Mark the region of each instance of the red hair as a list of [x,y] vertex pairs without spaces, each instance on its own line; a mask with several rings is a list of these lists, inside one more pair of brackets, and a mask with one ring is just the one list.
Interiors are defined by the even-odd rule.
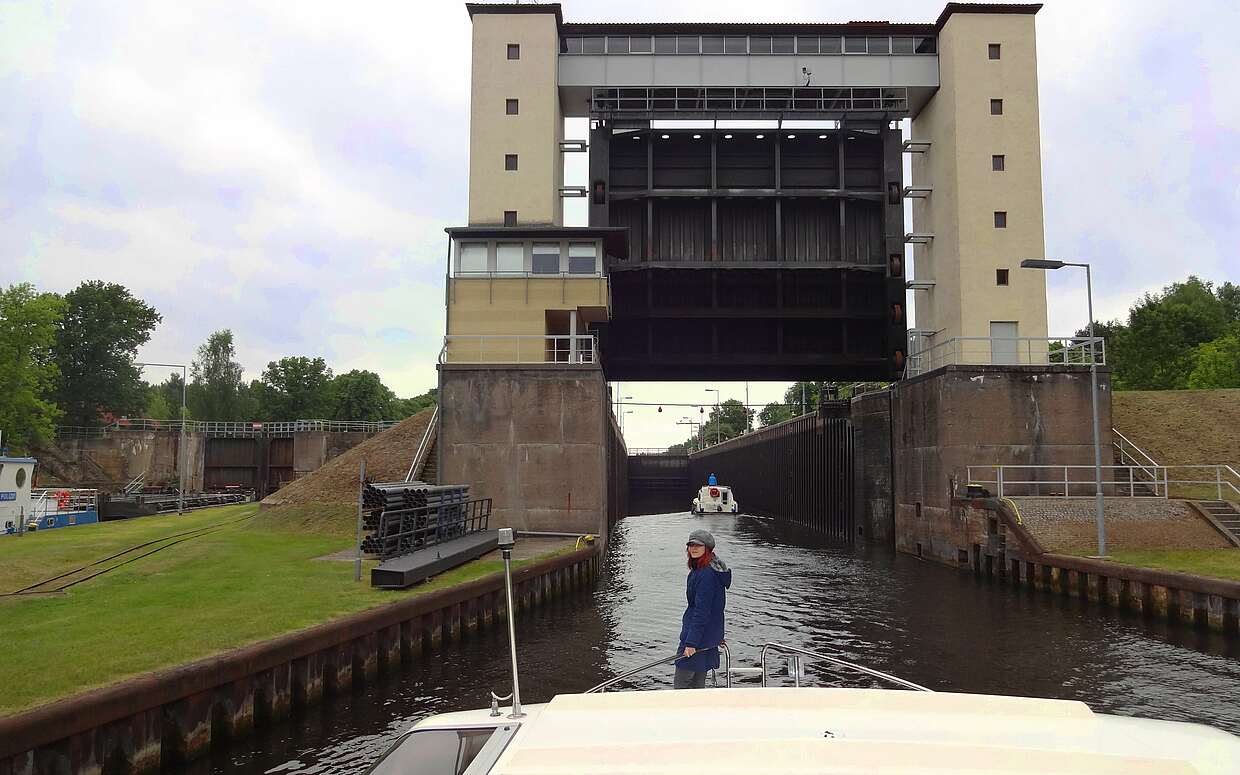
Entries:
[[[688,556],[687,565],[690,570],[700,569],[709,566],[713,558],[713,551],[709,548],[705,548],[703,555],[698,559]],[[688,547],[686,547],[686,554],[688,555]]]

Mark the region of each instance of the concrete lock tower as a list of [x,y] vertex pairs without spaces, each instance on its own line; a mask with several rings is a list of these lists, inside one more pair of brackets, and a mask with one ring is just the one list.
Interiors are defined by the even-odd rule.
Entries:
[[[1015,338],[1047,335],[1043,274],[1015,271],[1021,258],[1043,254],[1034,15],[1040,5],[948,4],[935,22],[625,23],[564,22],[560,4],[467,3],[473,31],[468,224],[449,228],[446,337],[441,356],[440,474],[445,481],[469,481],[480,497],[492,497],[498,525],[601,533],[620,505],[608,474],[624,451],[608,407],[607,380],[769,379],[774,380],[899,379],[910,354],[965,337],[984,337],[982,363],[1026,363]],[[588,153],[588,185],[565,186],[564,159],[568,153]],[[588,198],[588,226],[564,226],[565,197]],[[565,117],[589,119],[589,137],[564,138]],[[917,291],[917,329],[908,329],[906,287]],[[914,271],[906,273],[911,243]]]

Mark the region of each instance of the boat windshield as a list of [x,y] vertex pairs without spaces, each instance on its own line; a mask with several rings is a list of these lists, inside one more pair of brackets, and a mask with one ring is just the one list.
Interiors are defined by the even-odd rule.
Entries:
[[379,775],[462,775],[495,732],[496,728],[475,728],[471,729],[438,729],[414,730],[399,738],[389,751],[367,772]]

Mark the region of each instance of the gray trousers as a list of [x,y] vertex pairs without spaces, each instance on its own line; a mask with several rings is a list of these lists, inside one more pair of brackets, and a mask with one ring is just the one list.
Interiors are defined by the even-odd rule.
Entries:
[[674,689],[700,689],[705,688],[705,684],[707,671],[693,671],[676,667],[674,675]]

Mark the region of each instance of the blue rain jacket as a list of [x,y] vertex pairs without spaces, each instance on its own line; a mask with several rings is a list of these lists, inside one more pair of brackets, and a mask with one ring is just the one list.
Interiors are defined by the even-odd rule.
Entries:
[[730,587],[732,572],[718,557],[714,557],[707,567],[690,571],[687,578],[687,598],[688,606],[683,616],[678,652],[682,652],[687,645],[698,650],[692,657],[683,658],[674,663],[677,668],[699,672],[718,668],[720,664],[718,644],[724,640],[724,614],[726,599],[726,590]]

